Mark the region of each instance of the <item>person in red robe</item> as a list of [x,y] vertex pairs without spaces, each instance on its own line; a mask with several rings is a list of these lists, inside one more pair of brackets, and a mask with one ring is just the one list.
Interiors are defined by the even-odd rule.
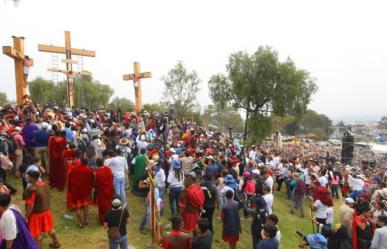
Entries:
[[113,197],[115,192],[113,184],[113,177],[111,169],[108,167],[103,165],[104,161],[101,157],[96,160],[96,164],[98,168],[95,172],[95,178],[96,200],[96,204],[98,207],[98,212],[100,223],[102,226],[104,222],[105,213],[112,209],[112,203]]
[[65,188],[66,180],[67,178],[69,165],[74,161],[76,152],[76,147],[73,145],[69,145],[71,146],[67,148],[63,151],[61,159],[61,166],[59,174],[59,180],[58,187],[57,185],[58,190],[62,190]]
[[[73,168],[69,174],[68,179],[68,192],[71,197],[67,206],[72,209],[76,209],[76,213],[78,225],[79,228],[83,228],[84,226],[89,224],[88,215],[88,206],[92,204],[91,192],[93,187],[94,181],[94,174],[92,168],[88,167],[86,158],[81,158],[81,164],[78,166]],[[83,218],[82,220],[81,213],[83,209]]]
[[[76,151],[73,159],[71,160],[67,160],[68,164],[67,165],[67,180],[69,175],[73,169],[81,165],[81,161],[80,157],[81,153],[78,151]],[[68,190],[66,196],[66,198],[67,208],[70,209],[72,208],[69,206],[72,202],[71,198],[71,194]],[[64,153],[66,152],[65,150]]]
[[55,136],[50,136],[48,143],[48,148],[50,160],[50,171],[49,180],[51,188],[56,188],[59,190],[63,190],[65,183],[65,173],[63,167],[61,157],[62,159],[62,154],[66,147],[66,138],[65,133],[59,131],[55,131]]

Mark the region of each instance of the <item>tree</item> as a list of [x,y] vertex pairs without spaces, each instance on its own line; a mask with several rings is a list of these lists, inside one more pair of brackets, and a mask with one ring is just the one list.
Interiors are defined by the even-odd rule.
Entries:
[[[113,94],[114,90],[108,86],[110,85],[103,84],[89,76],[82,76],[75,79],[74,90],[74,103],[76,107],[94,109],[100,107],[100,106],[107,107],[109,100]],[[55,103],[61,106],[65,106],[67,102],[67,85],[66,81],[60,81],[55,85],[52,81],[46,80],[41,77],[39,77],[29,83],[30,96],[33,102],[39,104]]]
[[0,106],[2,106],[7,103],[8,103],[8,101],[7,94],[3,92],[0,92]]
[[382,130],[387,130],[387,116],[383,116],[379,122],[378,123],[378,128]]
[[228,129],[231,128],[233,129],[233,132],[242,132],[243,130],[243,120],[240,115],[236,110],[231,107],[229,107],[222,109],[214,105],[208,105],[204,110],[202,115],[202,119],[203,121],[206,125],[211,124],[216,126],[220,129],[219,130],[225,133],[228,133]]
[[123,112],[129,112],[133,111],[134,107],[134,103],[130,100],[124,97],[123,98],[115,97],[111,102],[109,105],[111,109],[116,111],[120,109]]
[[301,117],[297,118],[291,122],[284,125],[282,130],[285,134],[292,135],[297,135],[301,134],[308,135],[312,135],[320,139],[327,139],[333,132],[332,126],[332,122],[326,115],[318,113],[312,110],[307,110]]
[[153,113],[151,112],[164,113],[167,109],[166,104],[161,102],[157,103],[155,103],[145,104],[143,105],[143,109],[148,112]]
[[245,140],[249,127],[251,138],[259,140],[270,134],[272,125],[271,115],[276,114],[281,116],[291,112],[297,115],[301,114],[306,111],[308,105],[311,99],[311,95],[317,90],[317,86],[307,71],[301,69],[297,69],[294,62],[289,58],[283,62],[279,61],[277,52],[271,48],[261,46],[254,54],[250,55],[245,52],[239,52],[231,54],[227,67],[227,75],[219,74],[212,76],[209,82],[209,89],[211,98],[213,102],[223,108],[229,105],[245,112]]
[[168,75],[162,77],[162,81],[164,82],[165,86],[163,94],[167,105],[169,109],[173,109],[177,117],[186,117],[186,114],[193,110],[195,107],[197,98],[197,94],[199,91],[199,87],[200,79],[195,71],[188,71],[184,66],[183,62],[179,61],[167,74]]

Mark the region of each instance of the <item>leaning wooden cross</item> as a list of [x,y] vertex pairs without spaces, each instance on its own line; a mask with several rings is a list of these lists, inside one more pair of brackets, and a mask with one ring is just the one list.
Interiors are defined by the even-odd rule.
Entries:
[[4,54],[14,59],[15,63],[15,69],[16,91],[16,100],[18,105],[22,104],[24,96],[27,95],[27,78],[25,74],[24,69],[25,63],[32,67],[33,63],[33,59],[26,60],[24,52],[24,37],[20,37],[12,36],[13,40],[13,47],[9,46],[3,46],[3,54]]
[[138,62],[134,62],[134,72],[133,74],[129,74],[123,75],[123,80],[127,81],[132,80],[134,85],[135,93],[135,106],[136,112],[140,112],[142,108],[142,100],[141,83],[141,79],[144,78],[151,78],[152,76],[150,72],[145,72],[141,73],[140,67],[140,63]]
[[74,72],[72,69],[72,64],[76,64],[76,61],[72,61],[72,55],[84,56],[91,57],[95,57],[96,55],[95,51],[73,48],[71,46],[71,42],[70,31],[65,31],[65,47],[62,47],[50,45],[46,45],[38,44],[38,50],[42,52],[47,52],[65,54],[67,58],[62,62],[66,63],[66,70],[54,69],[47,69],[50,71],[56,72],[60,72],[66,74],[67,78],[67,105],[72,108],[74,105],[73,87],[74,77],[79,74],[84,75],[91,75],[90,73],[85,71],[81,72]]

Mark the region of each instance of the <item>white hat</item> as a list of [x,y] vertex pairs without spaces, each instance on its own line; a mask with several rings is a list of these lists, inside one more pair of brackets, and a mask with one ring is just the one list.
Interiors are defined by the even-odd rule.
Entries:
[[21,131],[22,130],[21,127],[18,126],[13,129],[16,131]]
[[260,175],[260,171],[257,169],[253,169],[252,172],[252,174]]
[[121,205],[121,200],[119,198],[115,198],[112,202],[112,205],[115,207],[119,207],[117,206]]
[[345,203],[349,204],[353,204],[356,202],[351,198],[346,198],[345,201]]
[[145,135],[141,135],[140,138],[141,141],[145,141]]
[[174,148],[170,148],[169,151],[172,153],[176,153],[176,150]]
[[49,126],[48,123],[44,122],[41,123],[41,128],[44,129],[48,129]]

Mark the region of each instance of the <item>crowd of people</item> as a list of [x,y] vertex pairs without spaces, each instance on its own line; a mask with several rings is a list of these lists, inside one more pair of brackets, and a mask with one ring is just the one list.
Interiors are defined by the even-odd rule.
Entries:
[[[167,114],[140,112],[125,113],[102,110],[74,109],[43,106],[39,108],[28,102],[20,107],[6,106],[0,109],[0,230],[1,248],[40,248],[44,233],[52,239],[50,247],[59,249],[61,245],[54,230],[54,219],[50,209],[50,189],[65,191],[67,208],[75,212],[76,224],[79,229],[89,225],[89,206],[95,204],[98,208],[99,223],[107,230],[110,249],[128,247],[127,229],[131,200],[126,197],[129,190],[135,198],[145,198],[144,214],[138,232],[152,235],[160,246],[166,249],[211,249],[213,233],[220,232],[223,240],[232,249],[237,247],[242,229],[243,221],[251,223],[251,247],[255,249],[277,249],[282,240],[273,196],[283,191],[289,200],[289,215],[299,213],[300,218],[310,219],[310,215],[305,214],[304,206],[310,199],[310,209],[316,231],[314,236],[305,236],[304,242],[324,248],[335,249],[383,249],[387,247],[387,193],[385,168],[379,167],[363,169],[353,165],[342,165],[334,156],[322,156],[301,145],[261,145],[243,146],[238,139],[231,139],[216,131],[212,131],[191,121],[176,119]],[[20,188],[11,184],[7,180],[12,172],[19,179],[25,204],[24,219],[19,208],[12,203],[12,198]],[[160,234],[160,217],[170,214],[171,232]],[[341,199],[343,204],[338,210],[340,219],[338,224],[334,224],[334,199]],[[215,231],[213,219],[219,214],[222,225],[221,231]]]

